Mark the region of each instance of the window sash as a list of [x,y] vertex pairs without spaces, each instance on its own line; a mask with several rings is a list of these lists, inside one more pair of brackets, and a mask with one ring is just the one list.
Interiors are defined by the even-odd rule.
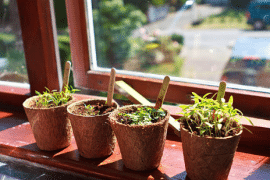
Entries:
[[[99,91],[107,91],[107,85],[109,81],[109,73],[104,71],[99,71],[91,70],[89,60],[90,60],[89,47],[89,42],[87,33],[87,29],[85,4],[83,1],[71,0],[66,0],[68,19],[68,24],[70,29],[71,47],[71,51],[75,83],[76,87],[81,87]],[[242,111],[245,115],[270,118],[270,108],[269,104],[270,100],[270,93],[255,92],[244,90],[240,90],[229,88],[227,88],[225,97],[226,99],[233,94],[234,100],[234,106]],[[218,88],[217,86],[204,85],[189,83],[171,81],[165,100],[165,101],[177,103],[191,103],[190,98],[192,91],[202,95],[209,92],[213,93],[217,92]],[[130,85],[145,97],[151,100],[155,100],[158,94],[158,91],[162,83],[162,80],[128,75],[117,74],[116,80],[123,80]]]
[[55,21],[53,5],[53,0],[17,0],[18,7],[23,39],[26,62],[29,81],[31,94],[34,95],[36,90],[40,92],[44,91],[46,87],[50,89],[54,89],[59,90],[62,83],[62,78],[60,62],[57,38],[56,26]]
[[54,13],[53,4],[53,0],[17,0],[18,9],[21,26],[22,35],[27,69],[30,88],[24,87],[18,87],[10,86],[8,82],[7,85],[0,85],[0,94],[1,104],[9,104],[19,106],[21,106],[23,101],[31,95],[35,95],[35,91],[43,92],[47,86],[50,89],[54,89],[59,90],[61,84],[62,78],[60,66],[59,49],[58,51],[57,37]]

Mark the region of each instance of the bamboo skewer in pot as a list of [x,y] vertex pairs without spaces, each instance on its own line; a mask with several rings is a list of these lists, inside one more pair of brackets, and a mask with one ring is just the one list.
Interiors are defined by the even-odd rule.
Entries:
[[216,98],[219,103],[222,104],[222,98],[224,98],[225,94],[226,86],[226,82],[222,81],[221,83],[220,81],[218,93],[217,96],[217,98]]
[[64,75],[63,80],[62,91],[64,91],[66,86],[68,86],[69,82],[70,71],[71,65],[70,61],[67,61],[65,64]]
[[111,69],[110,80],[108,89],[107,100],[107,104],[108,106],[112,106],[112,103],[114,91],[115,77],[116,73],[114,68]]
[[160,90],[159,94],[157,98],[156,103],[154,108],[157,109],[161,108],[167,91],[169,85],[170,79],[168,76],[165,76],[164,81],[163,79],[163,83]]

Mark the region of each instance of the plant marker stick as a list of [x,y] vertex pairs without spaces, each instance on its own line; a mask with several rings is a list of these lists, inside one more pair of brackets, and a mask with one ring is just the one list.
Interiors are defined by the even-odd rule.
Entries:
[[71,65],[70,61],[67,61],[65,64],[64,74],[63,81],[62,91],[64,91],[65,87],[68,85],[69,81],[70,69]]
[[224,98],[225,94],[226,86],[226,82],[222,81],[223,82],[220,82],[219,88],[217,96],[217,101],[221,104],[222,104],[222,100],[220,99]]
[[112,106],[112,101],[114,92],[115,76],[116,73],[114,68],[112,68],[111,71],[110,80],[108,90],[107,100],[107,104],[108,106]]
[[170,79],[168,76],[166,76],[163,81],[163,83],[160,90],[159,95],[158,95],[156,103],[154,108],[157,109],[158,109],[162,106],[167,90],[169,85]]

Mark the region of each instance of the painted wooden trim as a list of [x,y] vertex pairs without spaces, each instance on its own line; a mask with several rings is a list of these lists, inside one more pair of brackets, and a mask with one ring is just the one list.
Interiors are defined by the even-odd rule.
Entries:
[[[84,1],[66,0],[67,10],[71,40],[71,46],[73,66],[75,85],[79,87],[99,91],[107,91],[107,85],[109,82],[109,73],[105,72],[100,72],[92,70],[89,70],[89,54],[87,40],[87,26],[86,26]],[[242,111],[245,115],[268,118],[270,117],[270,108],[269,104],[270,100],[270,94],[264,93],[232,89],[227,88],[225,98],[228,99],[232,94],[234,98],[234,106]],[[195,92],[200,95],[203,95],[209,92],[214,93],[218,92],[218,87],[180,82],[174,82],[172,81],[166,95],[165,101],[170,102],[187,104],[191,103],[191,93]],[[144,77],[140,77],[116,74],[116,81],[123,80],[147,99],[155,100],[158,94],[159,86],[160,88],[162,82],[161,80]]]
[[73,74],[74,78],[74,83],[76,87],[87,87],[89,82],[88,81],[88,76],[86,76],[87,71],[90,69],[90,63],[89,48],[88,43],[87,26],[86,21],[85,6],[84,1],[72,0],[66,0],[66,6],[68,22],[70,38],[72,65]]
[[52,90],[54,89],[59,90],[59,85],[61,80],[61,76],[58,46],[56,36],[56,27],[55,23],[53,10],[52,5],[52,0],[19,0],[17,1],[22,32],[27,69],[31,92],[32,95],[34,95],[36,90],[41,92],[45,90],[45,86]]
[[12,106],[22,107],[22,103],[29,97],[30,97],[30,89],[14,87],[6,86],[0,86],[0,106],[7,106],[14,105]]

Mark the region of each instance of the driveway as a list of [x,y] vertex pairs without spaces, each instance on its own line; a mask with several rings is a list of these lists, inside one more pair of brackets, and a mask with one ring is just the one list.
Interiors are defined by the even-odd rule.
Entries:
[[[145,28],[149,33],[153,33],[154,31],[159,30],[164,34],[171,34],[175,32],[173,31],[180,31],[184,29],[186,25],[187,25],[196,20],[200,17],[201,18],[207,17],[213,14],[219,14],[225,8],[223,7],[214,6],[208,5],[194,5],[191,9],[185,10],[181,10],[181,9],[176,12],[169,13],[166,18],[160,20],[146,25],[142,28]],[[139,35],[139,30],[135,30],[133,33],[134,37]]]
[[[225,66],[230,57],[231,53],[231,49],[238,38],[242,36],[261,37],[270,37],[270,33],[267,31],[246,31],[237,29],[203,30],[189,29],[185,29],[186,26],[192,22],[198,17],[206,17],[212,14],[217,14],[221,12],[224,8],[207,5],[198,5],[197,7],[184,11],[179,11],[174,13],[170,13],[165,19],[149,24],[143,27],[150,33],[158,29],[161,30],[158,32],[162,35],[180,34],[184,36],[184,46],[180,54],[185,60],[184,64],[182,68],[182,73],[181,77],[211,81],[219,81]],[[134,35],[138,35],[138,32],[135,32]],[[196,11],[195,13],[194,8]]]
[[[209,46],[201,42],[210,42],[208,41],[203,41],[205,38],[209,40],[209,35],[208,31],[202,32],[198,32],[195,30],[186,30],[185,27],[191,23],[199,18],[205,17],[222,12],[223,7],[214,6],[206,5],[194,5],[191,9],[185,10],[180,10],[176,12],[171,13],[165,18],[156,22],[149,24],[144,26],[147,32],[152,33],[158,29],[161,35],[170,35],[175,33],[183,35],[185,39],[185,45],[180,55],[180,56],[184,58],[185,60],[181,77],[190,78],[218,81],[221,73],[221,69],[224,67],[228,57],[229,57],[230,51],[227,47],[223,47],[224,43],[219,47],[214,47],[216,42]],[[139,31],[134,31],[133,36],[140,36]],[[220,56],[223,57],[221,60]],[[227,45],[226,38],[225,40]]]

